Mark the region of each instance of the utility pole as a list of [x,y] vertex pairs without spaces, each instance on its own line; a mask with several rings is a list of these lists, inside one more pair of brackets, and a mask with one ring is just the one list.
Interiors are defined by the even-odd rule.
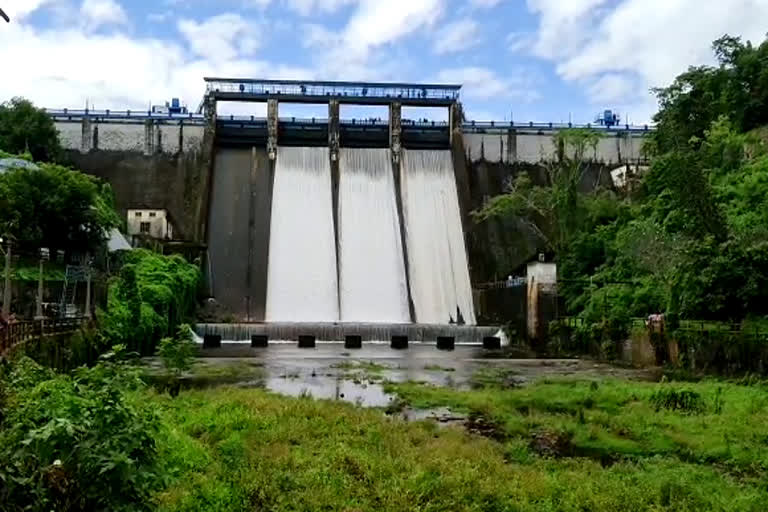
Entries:
[[90,255],[86,255],[86,294],[85,311],[84,315],[86,319],[90,320],[92,318],[91,307],[91,276],[92,268]]
[[50,256],[50,250],[47,248],[41,248],[40,251],[39,270],[38,289],[35,320],[41,321],[45,318],[43,314],[43,299],[44,287],[43,282],[44,262],[48,260]]
[[10,19],[6,13],[0,8],[0,18],[4,19],[6,22],[10,22]]
[[5,253],[4,286],[2,312],[3,318],[8,318],[10,314],[11,298],[11,280],[10,276],[11,266],[11,239],[4,239],[0,238],[0,244],[2,244],[4,240],[6,244]]

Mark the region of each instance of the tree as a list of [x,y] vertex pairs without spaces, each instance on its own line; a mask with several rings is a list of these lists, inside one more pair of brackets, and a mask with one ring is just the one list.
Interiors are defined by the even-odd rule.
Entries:
[[703,140],[705,131],[723,115],[740,131],[744,132],[768,124],[768,39],[756,48],[749,42],[743,43],[741,38],[726,35],[713,43],[713,51],[719,63],[718,67],[703,66],[692,67],[677,77],[669,87],[653,89],[659,100],[659,111],[654,118],[658,125],[654,138],[655,145],[661,154]]
[[490,199],[483,208],[473,213],[474,219],[479,222],[495,217],[518,216],[543,239],[547,242],[549,249],[560,253],[575,234],[583,218],[578,188],[588,164],[590,149],[593,153],[599,141],[600,135],[592,130],[571,129],[558,132],[554,141],[558,156],[557,160],[546,165],[548,187],[534,186],[527,176],[521,174],[509,185],[507,193]]
[[158,354],[161,358],[166,369],[169,372],[177,379],[185,372],[192,368],[197,352],[197,347],[194,341],[193,332],[188,324],[183,324],[178,327],[177,332],[175,337],[168,337],[161,340],[158,350]]
[[95,251],[103,242],[109,231],[121,223],[112,205],[112,189],[95,178],[54,164],[40,164],[39,169],[17,168],[0,173],[0,232],[13,234],[20,245],[36,250],[40,247],[66,250]]
[[60,158],[62,151],[57,130],[52,119],[41,109],[36,108],[30,101],[22,98],[16,97],[7,102],[0,104],[0,149],[12,153],[30,152],[36,161],[56,161]]

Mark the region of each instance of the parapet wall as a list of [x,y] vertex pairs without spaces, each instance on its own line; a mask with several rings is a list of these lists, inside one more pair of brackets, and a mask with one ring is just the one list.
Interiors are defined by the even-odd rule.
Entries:
[[[513,163],[517,162],[536,163],[554,160],[557,154],[554,131],[527,131],[509,130],[496,133],[463,133],[467,159],[471,161],[484,160],[490,162]],[[647,133],[631,131],[617,131],[604,132],[594,152],[586,156],[597,162],[608,164],[633,163],[643,161],[642,146],[643,140]]]
[[106,151],[127,151],[150,155],[162,153],[171,155],[181,152],[187,153],[199,151],[203,144],[204,125],[198,122],[186,123],[182,120],[114,121],[99,120],[95,119],[74,119],[70,121],[56,120],[55,125],[59,132],[62,145],[65,149],[87,153],[93,150]]

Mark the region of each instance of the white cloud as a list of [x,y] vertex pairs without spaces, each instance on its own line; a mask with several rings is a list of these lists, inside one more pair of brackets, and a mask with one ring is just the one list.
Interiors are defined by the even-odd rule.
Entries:
[[600,77],[588,85],[588,91],[595,103],[607,103],[622,102],[631,99],[635,99],[641,91],[638,90],[639,84],[637,77],[624,74],[609,73]]
[[377,0],[358,0],[358,5],[352,13],[345,26],[339,30],[331,30],[326,27],[310,24],[304,26],[308,29],[303,35],[307,38],[304,42],[305,47],[316,49],[315,64],[328,78],[342,78],[360,80],[378,80],[393,76],[403,76],[405,63],[408,59],[407,55],[389,55],[395,43],[420,31],[431,31],[444,12],[446,0],[391,0],[384,2]]
[[52,4],[57,0],[3,0],[2,5],[0,5],[5,13],[14,21],[18,22],[33,12],[48,4]]
[[647,91],[652,87],[667,85],[690,65],[711,64],[714,60],[711,49],[711,42],[725,33],[739,35],[760,43],[765,36],[765,21],[768,17],[768,0],[730,0],[725,2],[694,0],[575,0],[527,0],[529,11],[539,15],[539,26],[532,49],[533,54],[553,61],[560,77],[584,85],[594,103],[603,103],[623,100],[627,106],[637,108],[633,116],[639,122],[649,121],[654,109],[654,100]]
[[121,5],[114,0],[84,0],[80,8],[80,21],[87,30],[95,30],[100,27],[110,25],[127,25],[128,19],[124,10]]
[[483,100],[498,98],[514,99],[524,102],[531,102],[541,98],[536,89],[533,78],[530,74],[522,70],[516,70],[512,78],[502,78],[493,70],[482,67],[463,67],[459,68],[442,69],[437,76],[437,82],[463,84],[462,95],[470,99]]
[[239,14],[227,13],[212,17],[200,23],[193,20],[183,19],[178,22],[178,29],[196,55],[214,60],[230,60],[239,55],[249,55],[254,53],[260,45],[259,34],[259,26],[242,18]]
[[474,7],[481,8],[490,8],[494,7],[499,4],[503,0],[470,0],[470,4]]
[[512,32],[507,37],[508,50],[514,54],[519,53],[526,53],[531,51],[535,42],[535,35],[529,32]]
[[434,47],[434,52],[439,55],[461,52],[469,49],[477,45],[480,41],[479,31],[480,27],[478,23],[471,19],[466,19],[447,24],[437,31]]
[[[286,4],[295,11],[304,16],[316,14],[319,12],[324,13],[329,13],[334,12],[347,5],[358,3],[358,0],[285,0]],[[270,0],[255,0],[258,2],[267,2]]]
[[173,97],[181,97],[194,109],[204,94],[203,76],[244,76],[313,78],[313,72],[309,69],[276,65],[265,61],[247,57],[236,44],[234,55],[225,44],[224,58],[196,57],[183,44],[155,39],[133,39],[121,33],[93,34],[80,27],[37,29],[21,23],[11,23],[0,29],[0,46],[3,50],[3,64],[14,71],[12,78],[0,80],[0,101],[16,96],[25,96],[40,106],[52,108],[82,108],[87,100],[96,109],[145,109],[151,103],[158,103]]

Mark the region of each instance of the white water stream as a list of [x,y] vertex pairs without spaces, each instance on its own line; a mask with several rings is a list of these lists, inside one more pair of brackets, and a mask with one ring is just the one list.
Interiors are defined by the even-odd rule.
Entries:
[[458,197],[451,154],[447,151],[404,150],[403,154],[401,188],[405,224],[411,294],[418,323],[444,324],[462,322],[469,325],[476,324]]
[[400,323],[410,323],[410,318],[405,268],[390,151],[386,149],[341,149],[340,162],[339,203],[340,234],[339,241],[341,322]]
[[270,322],[335,322],[339,320],[335,240],[332,199],[331,173],[328,149],[317,147],[309,148],[279,147],[277,157],[273,192],[269,257],[266,319]]

